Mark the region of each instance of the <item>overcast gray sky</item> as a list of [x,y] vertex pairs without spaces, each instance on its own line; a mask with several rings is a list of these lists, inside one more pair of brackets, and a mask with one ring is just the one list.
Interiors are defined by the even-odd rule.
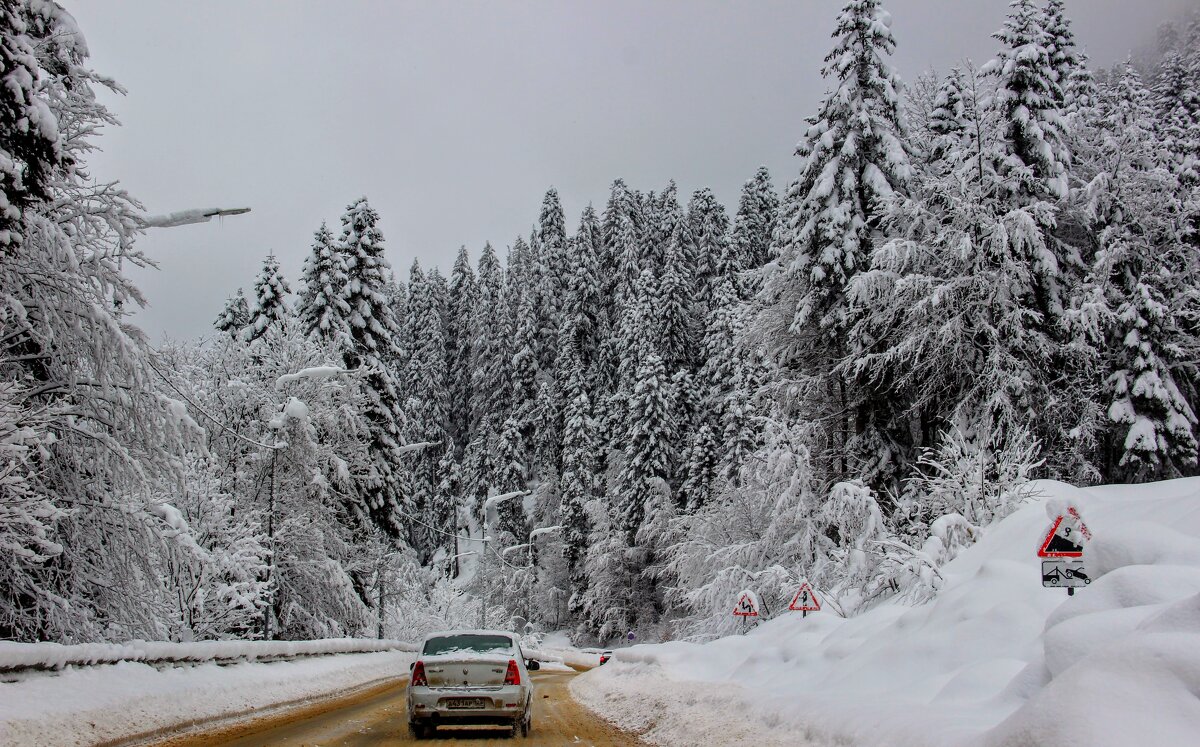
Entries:
[[[708,185],[732,211],[741,185],[761,163],[769,166],[777,186],[793,177],[793,146],[827,86],[818,74],[842,0],[553,2],[259,1],[63,0],[87,36],[94,68],[124,84],[129,94],[109,101],[124,126],[108,130],[92,163],[96,177],[120,179],[154,213],[197,207],[250,205],[253,213],[208,224],[150,231],[140,244],[161,269],[135,275],[151,306],[139,319],[152,338],[206,335],[225,298],[241,285],[249,292],[263,257],[273,249],[294,285],[314,231],[323,219],[337,232],[343,207],[365,193],[381,215],[389,261],[404,278],[414,257],[448,271],[459,245],[466,244],[475,260],[486,239],[501,251],[535,222],[545,189],[553,184],[562,195],[570,231],[587,202],[602,206],[613,178],[622,177],[638,189],[659,189],[673,177],[684,195]],[[898,47],[894,62],[906,82],[930,67],[942,70],[966,57],[984,61],[997,50],[990,36],[1004,22],[1006,0],[889,0]],[[1195,0],[1074,0],[1067,3],[1078,39],[1097,64],[1110,64],[1151,40],[1158,24],[1195,6]]]

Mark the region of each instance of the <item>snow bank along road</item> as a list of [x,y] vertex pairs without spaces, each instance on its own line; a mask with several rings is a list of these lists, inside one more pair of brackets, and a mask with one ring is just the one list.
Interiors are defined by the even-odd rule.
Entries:
[[291,747],[318,745],[322,747],[443,743],[459,743],[477,745],[509,745],[522,742],[539,745],[587,745],[621,747],[644,744],[634,736],[621,732],[576,703],[568,691],[567,684],[577,673],[560,671],[545,671],[532,674],[537,687],[532,732],[527,740],[508,738],[508,731],[483,728],[441,729],[432,740],[415,741],[408,734],[404,682],[389,683],[352,696],[270,716],[264,719],[234,724],[208,732],[160,740],[156,744],[166,747],[257,747],[264,745]]
[[[1142,485],[1078,488],[1052,481],[1037,482],[1039,497],[984,532],[980,540],[940,569],[946,584],[934,599],[918,605],[896,597],[848,620],[829,613],[779,615],[745,636],[730,636],[703,644],[676,642],[619,649],[610,663],[571,683],[578,701],[652,743],[675,746],[820,747],[1193,747],[1200,745],[1200,477]],[[1070,597],[1061,589],[1043,589],[1037,550],[1053,520],[1068,504],[1077,507],[1094,535],[1082,557],[1093,582]]]

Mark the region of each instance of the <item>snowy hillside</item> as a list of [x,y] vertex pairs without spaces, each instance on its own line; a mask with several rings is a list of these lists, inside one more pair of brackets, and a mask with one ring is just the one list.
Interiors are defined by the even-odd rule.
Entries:
[[[573,687],[576,696],[597,711],[661,744],[1016,745],[1096,746],[1133,744],[1194,745],[1200,737],[1200,477],[1142,485],[1080,489],[1054,481],[1039,482],[1040,496],[1001,522],[943,569],[947,585],[931,603],[913,607],[890,601],[850,620],[824,612],[802,619],[798,612],[769,621],[746,636],[732,636],[702,645],[677,642],[620,650],[613,662],[580,678]],[[1041,586],[1036,549],[1048,526],[1048,511],[1064,501],[1077,506],[1094,536],[1084,557],[1094,581],[1074,596]],[[746,714],[730,726],[730,709]]]

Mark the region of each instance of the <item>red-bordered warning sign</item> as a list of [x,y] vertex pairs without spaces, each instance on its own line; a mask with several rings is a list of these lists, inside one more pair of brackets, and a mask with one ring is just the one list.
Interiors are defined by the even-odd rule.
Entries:
[[819,601],[808,582],[803,582],[789,606],[789,610],[806,612],[811,611],[819,611],[821,608]]
[[1067,514],[1058,515],[1046,535],[1037,553],[1038,557],[1047,558],[1081,558],[1083,554],[1083,542],[1092,538],[1091,532],[1083,522],[1076,508],[1068,507]]
[[757,600],[751,592],[746,591],[741,594],[733,613],[734,616],[747,617],[759,617]]

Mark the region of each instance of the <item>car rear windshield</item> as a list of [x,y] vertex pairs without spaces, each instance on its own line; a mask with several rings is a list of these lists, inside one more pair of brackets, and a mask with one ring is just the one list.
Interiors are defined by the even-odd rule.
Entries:
[[422,654],[427,656],[463,652],[472,652],[483,653],[502,652],[507,653],[511,651],[513,643],[511,638],[499,635],[469,634],[458,634],[431,638],[426,641]]

